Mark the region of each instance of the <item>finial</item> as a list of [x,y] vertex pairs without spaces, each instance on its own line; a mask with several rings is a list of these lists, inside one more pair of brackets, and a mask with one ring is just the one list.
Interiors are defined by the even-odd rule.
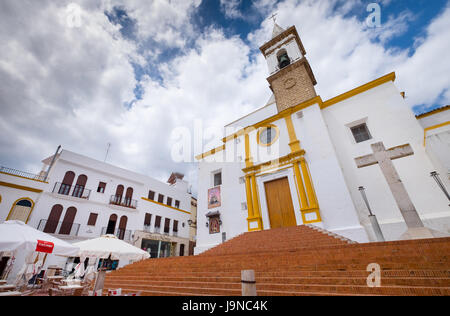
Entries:
[[275,25],[276,23],[276,19],[277,13],[273,13],[275,14],[271,14],[273,15],[268,18],[269,19],[273,19]]

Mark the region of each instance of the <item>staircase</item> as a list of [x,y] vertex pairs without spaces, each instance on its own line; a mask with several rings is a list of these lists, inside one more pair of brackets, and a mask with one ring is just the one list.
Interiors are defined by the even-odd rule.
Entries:
[[[450,295],[450,238],[363,244],[358,244],[342,237],[310,226],[297,226],[243,234],[198,256],[157,259],[151,259],[128,266],[108,275],[105,282],[105,289],[113,289],[122,288],[123,293],[140,292],[145,296],[241,296],[240,274],[242,270],[255,270],[258,296],[369,295]],[[367,266],[374,262],[381,266],[381,288],[371,288],[367,286]]]

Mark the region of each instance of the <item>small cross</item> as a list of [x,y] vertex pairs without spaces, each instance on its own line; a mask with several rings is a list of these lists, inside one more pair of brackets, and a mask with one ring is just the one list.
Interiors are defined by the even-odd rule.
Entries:
[[269,19],[273,19],[274,23],[276,23],[276,19],[277,13],[273,13],[275,14],[271,14],[273,15],[268,18]]

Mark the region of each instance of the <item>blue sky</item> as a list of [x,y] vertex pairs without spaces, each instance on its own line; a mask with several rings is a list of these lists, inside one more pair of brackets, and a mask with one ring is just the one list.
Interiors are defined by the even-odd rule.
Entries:
[[[443,12],[447,6],[448,0],[412,0],[394,1],[390,0],[378,2],[381,8],[381,23],[385,24],[390,20],[406,13],[405,21],[407,25],[404,30],[382,42],[378,36],[371,40],[380,44],[388,50],[406,50],[410,57],[414,54],[418,43],[425,35],[426,29],[433,19]],[[241,40],[250,45],[248,35],[258,29],[265,20],[270,20],[267,15],[255,8],[254,1],[248,0],[238,1],[234,8],[238,16],[231,17],[227,15],[225,9],[220,0],[202,0],[200,5],[190,14],[189,19],[198,34],[206,33],[210,28],[220,29],[226,37],[240,36]],[[150,39],[139,43],[140,50],[147,50],[154,46],[160,46],[164,53],[160,54],[157,59],[144,67],[133,64],[136,76],[138,82],[134,91],[137,100],[142,99],[143,90],[140,83],[142,76],[147,75],[156,80],[163,82],[163,78],[154,64],[166,63],[183,54],[186,48],[192,48],[195,44],[195,39],[189,38],[186,46],[173,48],[167,45],[163,45]],[[129,17],[124,6],[116,6],[110,11],[104,11],[111,23],[122,26],[121,33],[125,38],[136,42],[137,25],[135,20]],[[370,12],[367,11],[367,5],[374,2],[373,0],[362,0],[343,15],[347,19],[355,18],[363,23]],[[434,104],[417,104],[412,107],[418,115],[425,110],[431,110],[442,106],[444,104],[436,103]],[[335,12],[330,12],[331,15],[341,10],[347,1],[337,1],[334,7]],[[258,50],[254,49],[251,54],[259,54]],[[282,1],[275,0],[274,5]],[[128,103],[129,107],[134,101]],[[282,20],[277,22],[281,24]]]
[[[448,0],[376,0],[381,7],[381,24],[379,28],[369,28],[365,22],[369,14],[366,7],[373,1],[361,0],[62,0],[1,0],[0,5],[0,40],[5,49],[0,50],[0,104],[2,108],[0,119],[0,148],[9,148],[0,153],[0,165],[38,173],[41,167],[40,160],[53,154],[58,146],[103,161],[108,143],[112,144],[107,162],[166,181],[172,171],[183,172],[191,183],[197,183],[196,165],[191,163],[181,164],[172,160],[173,131],[181,129],[190,134],[195,124],[202,124],[205,130],[222,131],[223,126],[265,105],[271,94],[266,79],[268,75],[267,64],[258,48],[271,37],[273,23],[268,17],[277,12],[277,24],[286,28],[295,25],[301,37],[318,84],[315,89],[324,101],[394,71],[397,76],[396,85],[400,91],[406,91],[406,103],[417,114],[450,103],[450,63],[447,56],[450,49],[450,6]],[[212,141],[222,139],[210,132],[203,139],[203,146],[192,149],[192,156],[214,145]]]

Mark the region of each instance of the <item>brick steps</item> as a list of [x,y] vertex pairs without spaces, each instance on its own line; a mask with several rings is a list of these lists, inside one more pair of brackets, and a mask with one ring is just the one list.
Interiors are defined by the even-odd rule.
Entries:
[[[450,238],[363,244],[356,244],[344,238],[314,227],[300,226],[244,234],[198,256],[177,258],[152,259],[134,264],[106,276],[105,288],[122,288],[124,293],[141,292],[145,296],[167,296],[171,295],[192,296],[235,296],[241,294],[240,271],[248,269],[256,270],[258,296],[317,295],[394,295],[450,295]],[[366,285],[369,274],[366,270],[369,263],[378,263],[381,267],[381,288],[370,288]]]

